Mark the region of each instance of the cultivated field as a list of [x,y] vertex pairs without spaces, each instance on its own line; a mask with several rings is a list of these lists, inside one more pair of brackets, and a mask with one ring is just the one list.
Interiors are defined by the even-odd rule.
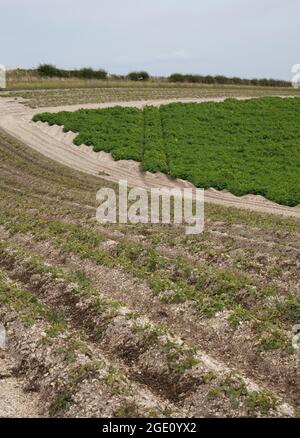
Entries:
[[267,415],[278,416],[295,415],[298,403],[297,356],[291,345],[292,327],[299,318],[299,221],[207,205],[205,234],[195,237],[186,237],[181,231],[171,227],[149,226],[100,226],[95,223],[95,191],[105,183],[99,179],[75,172],[54,163],[1,133],[0,143],[1,153],[1,274],[0,287],[1,319],[7,326],[11,352],[19,358],[15,369],[28,390],[38,392],[40,415],[133,416],[174,416],[179,415],[214,416]]
[[[170,159],[162,160],[161,154],[165,149],[158,123],[163,117],[168,126],[168,138],[172,138],[172,119],[179,127],[184,115],[181,103],[159,108],[145,107],[147,99],[199,99],[186,93],[210,92],[219,100],[222,96],[247,97],[247,93],[232,86],[233,91],[201,87],[177,87],[153,88],[138,86],[132,89],[92,89],[29,91],[5,94],[0,104],[0,323],[5,325],[8,339],[7,350],[0,352],[0,416],[103,417],[294,417],[300,415],[299,351],[293,347],[293,326],[300,322],[299,275],[300,231],[299,208],[282,206],[252,196],[239,198],[222,192],[207,191],[207,200],[225,204],[205,203],[205,232],[197,236],[186,236],[180,227],[156,225],[100,225],[95,221],[96,193],[102,186],[115,187],[114,179],[128,176],[129,182],[146,186],[187,184],[166,177],[159,173],[155,176],[142,172],[135,161],[115,161],[105,152],[93,152],[90,146],[77,146],[72,143],[76,134],[64,133],[60,127],[30,121],[44,107],[52,113],[78,109],[58,106],[67,104],[105,106],[107,102],[133,101],[130,109],[103,109],[97,112],[83,111],[89,119],[97,113],[107,125],[105,133],[116,137],[104,137],[107,151],[118,152],[122,159],[129,150],[118,142],[128,133],[136,157],[150,170],[169,171]],[[282,117],[281,141],[286,141],[289,148],[298,135],[294,106],[298,100],[291,104],[268,99],[263,101],[263,112],[272,103],[277,108],[264,116],[270,126],[275,123],[272,117],[279,113]],[[201,104],[209,108],[202,123],[211,123],[210,117],[223,105],[255,109],[255,101]],[[296,163],[297,149],[291,164],[284,148],[280,152],[291,170]],[[257,141],[264,133],[262,124],[256,120],[261,131],[250,131]],[[123,123],[111,126],[111,116],[114,112]],[[199,119],[201,115],[193,110],[201,105],[190,104],[186,107]],[[275,128],[268,133],[270,145],[278,133]],[[77,112],[67,116],[70,123],[78,122]],[[142,134],[147,146],[141,153],[139,139]],[[293,121],[288,129],[285,116],[287,110]],[[254,208],[288,215],[259,213]],[[268,88],[269,94],[281,94],[281,90]],[[247,139],[245,135],[240,138],[244,149]],[[266,92],[252,86],[253,93]],[[281,169],[274,164],[267,172]],[[233,208],[234,204],[248,209]]]
[[32,84],[16,82],[20,91],[11,91],[1,92],[0,96],[23,99],[25,104],[33,108],[94,103],[120,102],[133,101],[156,100],[185,99],[206,99],[248,97],[273,96],[300,96],[300,90],[291,88],[248,86],[173,84],[162,82],[137,83],[133,85],[132,82],[127,82],[99,81],[96,83],[92,81],[76,81],[73,84],[65,81],[56,81],[51,80],[48,84],[44,81],[39,85],[34,82]]
[[210,102],[198,104],[179,104],[164,105],[158,108],[146,107],[142,110],[121,107],[99,110],[80,110],[75,112],[45,113],[34,116],[33,121],[47,122],[51,126],[55,125],[64,126],[64,131],[78,133],[74,140],[74,144],[92,146],[95,152],[103,151],[112,153],[113,158],[117,160],[123,159],[141,161],[145,172],[164,172],[172,177],[190,181],[194,186],[204,188],[226,189],[238,196],[249,194],[261,195],[272,201],[293,207],[300,204],[300,187],[299,180],[300,158],[300,127],[298,123],[300,111],[300,99],[262,98],[242,101],[228,99],[224,102],[218,103]]

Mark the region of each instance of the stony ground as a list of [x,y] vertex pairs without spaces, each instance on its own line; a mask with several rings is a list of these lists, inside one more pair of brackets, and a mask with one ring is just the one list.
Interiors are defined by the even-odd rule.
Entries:
[[[77,104],[100,103],[128,101],[159,100],[181,99],[226,98],[272,96],[300,96],[300,89],[275,87],[227,86],[218,85],[210,86],[190,84],[175,84],[161,83],[155,84],[150,82],[146,85],[142,84],[134,84],[118,85],[118,83],[104,84],[95,88],[69,88],[63,89],[58,84],[57,89],[36,89],[4,92],[0,92],[0,96],[24,99],[24,103],[32,108],[47,107]],[[24,88],[30,84],[23,83]],[[33,87],[38,85],[33,83]]]
[[14,365],[15,367],[14,359],[3,350],[0,349],[0,418],[37,418],[39,415],[39,402],[37,394],[27,392],[23,389],[24,383],[22,379],[14,376]]
[[1,359],[6,377],[0,380],[1,401],[10,394],[9,403],[0,403],[0,416],[21,416],[146,417],[299,416],[299,359],[297,351],[292,345],[293,326],[300,321],[299,279],[300,223],[298,219],[262,214],[207,204],[205,232],[198,236],[186,236],[182,229],[169,226],[100,226],[95,220],[96,192],[106,181],[74,171],[55,163],[0,132],[0,323],[6,327],[7,349]]

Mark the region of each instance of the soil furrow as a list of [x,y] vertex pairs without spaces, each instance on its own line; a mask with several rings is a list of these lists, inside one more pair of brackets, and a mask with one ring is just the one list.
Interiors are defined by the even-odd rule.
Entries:
[[[112,269],[79,259],[73,255],[67,258],[49,244],[37,244],[29,238],[25,239],[20,236],[16,241],[21,242],[35,251],[51,263],[62,263],[69,272],[82,271],[93,283],[97,290],[109,298],[125,301],[133,311],[149,316],[155,323],[167,326],[176,334],[186,340],[211,352],[221,360],[227,362],[228,366],[234,367],[238,366],[244,373],[270,389],[283,395],[285,399],[296,403],[298,399],[299,383],[297,376],[297,357],[293,355],[274,352],[262,354],[255,353],[257,342],[251,333],[251,327],[244,323],[237,329],[233,330],[227,322],[228,314],[221,314],[210,321],[206,319],[200,320],[192,306],[188,304],[182,305],[165,305],[157,298],[153,297],[153,293],[144,283],[138,282],[127,274],[116,269]],[[278,363],[276,369],[271,366],[275,359]],[[229,346],[226,341],[229,337],[231,341]],[[294,388],[293,392],[289,390],[290,386]]]
[[[7,329],[8,347],[18,359],[14,371],[22,377],[27,391],[37,392],[41,400],[40,404],[43,415],[70,417],[75,416],[96,416],[100,417],[113,416],[152,416],[176,415],[176,409],[169,403],[155,396],[145,387],[130,381],[116,362],[110,362],[96,344],[87,340],[84,335],[71,327],[67,318],[56,309],[46,305],[38,298],[33,299],[31,292],[20,281],[16,283],[8,277],[6,271],[1,271],[0,286],[0,293],[10,292],[10,296],[5,300],[1,299],[0,314]],[[181,414],[188,415],[181,410]]]

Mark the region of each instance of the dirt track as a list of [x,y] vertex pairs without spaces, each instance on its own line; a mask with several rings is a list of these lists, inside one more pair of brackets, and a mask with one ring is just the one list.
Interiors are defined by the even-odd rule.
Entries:
[[[147,101],[78,105],[59,107],[32,109],[27,108],[18,101],[2,97],[0,101],[0,127],[19,140],[48,157],[72,168],[93,175],[101,175],[102,178],[114,181],[122,179],[127,179],[129,185],[148,188],[157,187],[192,187],[191,183],[180,180],[174,180],[161,173],[153,174],[141,170],[139,162],[124,160],[118,162],[113,160],[110,154],[102,152],[96,154],[90,147],[84,146],[77,147],[73,143],[74,133],[64,133],[61,127],[54,126],[50,128],[47,124],[31,122],[32,116],[40,112],[56,112],[65,110],[74,111],[80,108],[104,108],[118,105],[123,106],[142,107],[146,105],[160,105],[176,101],[176,99],[172,100]],[[300,206],[292,208],[276,204],[260,196],[249,195],[237,197],[226,191],[218,191],[212,188],[205,191],[205,198],[207,202],[268,213],[276,213],[288,216],[300,217]],[[201,102],[209,100],[220,101],[225,99],[219,98],[215,99],[194,99],[180,100],[186,102]]]
[[23,383],[20,378],[13,377],[12,367],[15,365],[12,359],[5,351],[0,349],[0,418],[35,418],[39,416],[37,395],[30,393],[26,393],[23,389]]

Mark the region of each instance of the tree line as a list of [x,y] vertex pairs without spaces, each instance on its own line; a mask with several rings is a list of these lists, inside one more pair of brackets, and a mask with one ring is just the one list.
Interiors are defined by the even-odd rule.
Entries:
[[[43,77],[69,78],[95,79],[107,79],[108,75],[107,71],[103,69],[94,70],[94,69],[89,67],[85,67],[80,69],[74,69],[70,70],[60,69],[53,65],[49,64],[41,64],[37,69],[38,74]],[[133,81],[137,81],[141,80],[145,81],[150,79],[150,75],[144,71],[137,72],[132,72],[125,76],[121,75],[112,75],[117,79],[128,79]]]
[[[69,70],[57,68],[56,66],[49,64],[41,64],[37,69],[37,73],[42,77],[93,79],[105,80],[109,77],[116,80],[147,81],[152,78],[147,71],[133,71],[126,75],[108,75],[107,71],[103,69],[96,70],[90,67],[86,67],[79,69],[73,69]],[[213,84],[228,85],[242,85],[259,86],[282,87],[290,87],[292,83],[288,81],[264,78],[260,79],[256,78],[252,79],[246,79],[238,77],[228,77],[221,75],[214,76],[208,75],[188,74],[174,73],[164,79],[171,83]]]
[[245,79],[238,77],[228,77],[221,75],[214,76],[208,75],[185,74],[175,73],[168,77],[169,82],[194,83],[212,84],[235,85],[249,85],[258,86],[287,87],[291,86],[291,82],[282,80],[271,79],[265,78],[260,79],[256,78],[252,79]]

